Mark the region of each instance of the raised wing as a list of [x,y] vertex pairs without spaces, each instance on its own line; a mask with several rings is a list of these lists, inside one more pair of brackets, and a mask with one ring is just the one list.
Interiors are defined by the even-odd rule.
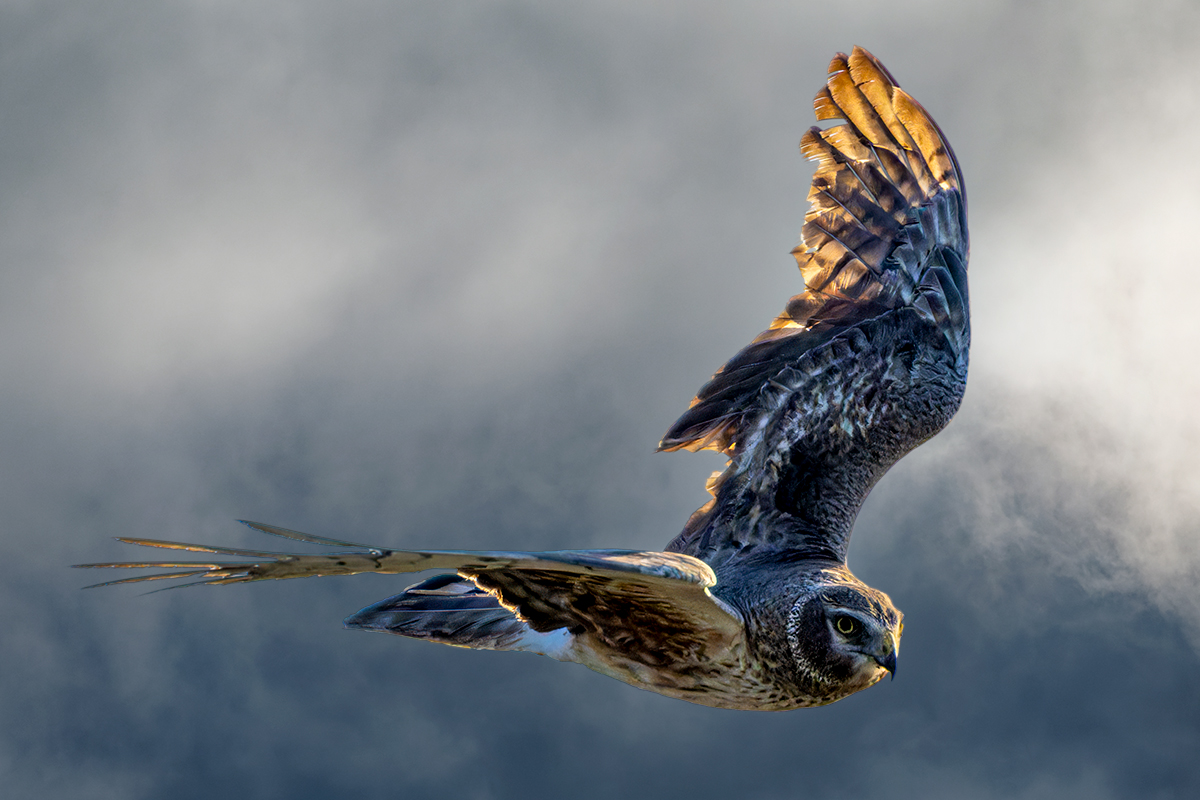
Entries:
[[[155,568],[169,571],[95,584],[101,586],[167,579],[199,579],[182,585],[216,585],[254,581],[366,573],[409,573],[437,569],[452,570],[498,600],[500,605],[538,634],[564,630],[594,650],[611,649],[640,664],[687,663],[723,647],[742,634],[742,622],[735,612],[707,591],[717,582],[714,573],[703,561],[676,553],[612,550],[527,552],[409,551],[384,549],[302,533],[260,523],[244,522],[256,530],[311,544],[358,549],[320,554],[298,554],[228,548],[121,537],[120,541],[137,545],[237,557],[237,561],[189,561],[121,562],[76,565],[88,568]],[[472,601],[457,610],[495,611],[493,603]],[[354,627],[373,627],[355,622]]]
[[662,440],[660,449],[718,450],[730,456],[729,467],[709,480],[713,500],[697,512],[667,549],[693,555],[713,565],[762,549],[844,561],[852,523],[870,488],[896,460],[944,427],[957,408],[965,387],[969,341],[966,199],[958,162],[937,125],[872,55],[857,46],[849,57],[839,53],[831,62],[827,84],[814,99],[816,118],[845,120],[825,130],[814,127],[802,137],[801,152],[817,162],[801,243],[793,251],[806,285],[771,326],[713,376]]

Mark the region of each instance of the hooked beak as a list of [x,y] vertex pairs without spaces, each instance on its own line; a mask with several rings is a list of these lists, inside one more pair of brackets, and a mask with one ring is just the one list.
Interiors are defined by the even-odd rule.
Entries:
[[875,655],[874,659],[878,664],[888,671],[892,680],[894,680],[897,667],[898,641],[894,635],[888,635],[890,647],[881,655]]
[[874,657],[875,661],[886,670],[890,673],[891,680],[894,680],[897,667],[897,657],[896,652],[894,649],[883,655]]

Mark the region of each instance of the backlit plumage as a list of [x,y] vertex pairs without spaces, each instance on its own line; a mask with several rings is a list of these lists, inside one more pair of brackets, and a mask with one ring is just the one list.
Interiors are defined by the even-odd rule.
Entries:
[[845,564],[851,527],[869,490],[897,460],[945,426],[957,409],[966,384],[969,341],[966,198],[958,162],[938,126],[871,54],[857,47],[850,56],[836,55],[814,104],[817,119],[843,122],[804,134],[802,153],[817,163],[800,245],[793,250],[805,285],[767,329],[716,373],[660,442],[660,450],[717,450],[729,456],[727,468],[708,481],[712,500],[695,512],[665,552],[605,551],[509,552],[399,551],[318,537],[257,523],[246,523],[259,531],[338,549],[330,554],[298,555],[124,538],[125,543],[229,556],[231,561],[132,562],[81,565],[92,567],[150,567],[170,570],[101,584],[193,577],[205,585],[314,576],[449,570],[350,616],[345,625],[474,648],[531,651],[584,665],[633,685],[701,704],[740,709],[781,710],[833,702],[894,672],[903,622],[888,596],[857,581]]

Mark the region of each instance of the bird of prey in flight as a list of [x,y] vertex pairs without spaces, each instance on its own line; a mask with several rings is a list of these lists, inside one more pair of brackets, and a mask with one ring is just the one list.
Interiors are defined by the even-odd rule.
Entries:
[[529,651],[580,664],[638,687],[699,704],[736,709],[783,710],[832,703],[895,673],[903,619],[887,595],[860,582],[846,566],[847,546],[854,521],[870,489],[897,460],[944,428],[960,404],[967,377],[969,339],[967,199],[957,160],[936,123],[870,52],[856,47],[851,55],[836,54],[814,104],[817,119],[842,122],[804,133],[800,150],[817,164],[800,243],[793,251],[805,285],[769,327],[711,377],[659,444],[660,451],[713,449],[729,456],[727,467],[708,481],[712,500],[695,512],[663,552],[608,550],[529,552],[408,551],[366,546],[247,521],[255,530],[338,550],[307,556],[122,537],[129,544],[226,556],[233,560],[109,563],[80,566],[170,569],[98,585],[190,577],[209,585],[315,576],[446,571],[349,616],[346,626],[474,648]]

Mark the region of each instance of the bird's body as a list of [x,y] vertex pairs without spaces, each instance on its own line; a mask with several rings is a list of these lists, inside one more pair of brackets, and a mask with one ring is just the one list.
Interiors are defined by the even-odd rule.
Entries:
[[870,489],[898,459],[942,429],[957,410],[966,382],[969,340],[966,203],[959,166],[935,123],[870,54],[857,47],[851,56],[835,55],[827,84],[814,101],[818,119],[841,118],[844,124],[806,132],[801,147],[817,163],[801,245],[794,250],[806,287],[764,333],[716,373],[660,443],[660,449],[715,449],[729,456],[729,466],[710,480],[711,501],[696,511],[665,552],[565,551],[546,553],[401,551],[358,545],[255,523],[250,527],[284,537],[351,550],[315,555],[262,552],[135,539],[131,543],[241,557],[233,563],[149,562],[84,565],[106,567],[180,567],[182,572],[141,576],[111,583],[194,576],[209,584],[368,572],[392,573],[449,570],[350,616],[345,625],[473,648],[531,651],[580,664],[639,687],[700,704],[736,709],[781,710],[832,703],[895,672],[902,621],[889,597],[855,579],[845,562],[853,522]]

